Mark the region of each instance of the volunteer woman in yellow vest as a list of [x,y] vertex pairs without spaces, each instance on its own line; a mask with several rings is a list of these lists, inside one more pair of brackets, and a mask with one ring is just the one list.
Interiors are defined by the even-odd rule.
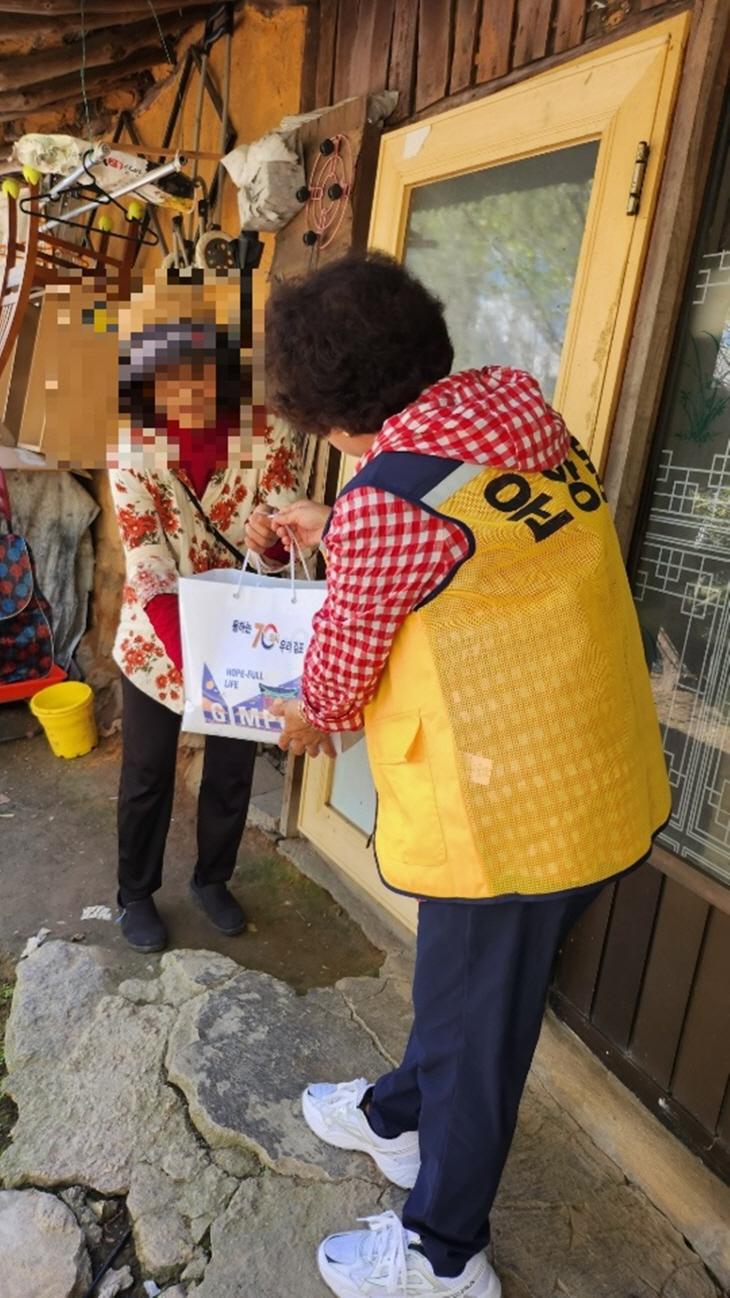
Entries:
[[528,374],[494,366],[448,377],[453,355],[440,304],[396,263],[374,256],[344,259],[274,293],[267,320],[268,400],[296,426],[362,458],[331,513],[305,501],[282,509],[274,530],[294,529],[305,544],[322,538],[328,561],[328,594],[306,659],[301,702],[279,705],[286,722],[281,744],[295,752],[331,751],[331,732],[364,728],[378,800],[375,852],[385,885],[421,899],[414,988],[414,1026],[402,1065],[379,1079],[309,1086],[303,1096],[304,1116],[313,1130],[332,1145],[367,1151],[390,1180],[411,1190],[400,1221],[392,1212],[323,1242],[318,1253],[321,1275],[335,1294],[447,1295],[498,1298],[500,1284],[486,1257],[490,1211],[514,1131],[520,1097],[539,1033],[553,962],[566,933],[608,880],[642,861],[670,811],[670,794],[637,620],[608,506],[594,467]]

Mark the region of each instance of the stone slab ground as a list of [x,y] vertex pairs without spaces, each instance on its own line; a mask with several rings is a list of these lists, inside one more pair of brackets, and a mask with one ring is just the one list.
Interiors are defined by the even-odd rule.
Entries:
[[[407,963],[402,956],[388,956],[376,977],[351,977],[301,995],[276,978],[212,952],[172,951],[161,957],[152,976],[115,981],[100,952],[63,941],[49,941],[21,963],[6,1040],[7,1086],[19,1110],[12,1141],[0,1159],[0,1244],[3,1239],[3,1203],[15,1254],[22,1257],[25,1233],[38,1229],[38,1199],[56,1206],[72,1236],[58,1241],[59,1257],[76,1259],[77,1273],[56,1290],[38,1288],[22,1273],[9,1298],[81,1298],[89,1259],[59,1192],[67,1186],[79,1186],[88,1197],[125,1199],[142,1276],[196,1298],[326,1298],[315,1264],[316,1244],[328,1232],[353,1226],[357,1218],[401,1204],[404,1196],[385,1182],[367,1157],[332,1150],[313,1139],[299,1114],[299,1094],[306,1080],[376,1075],[400,1056],[409,1026]],[[519,1128],[493,1217],[495,1262],[506,1298],[717,1298],[722,1291],[676,1229],[597,1147],[533,1072],[522,1105]]]
[[[399,1059],[409,1029],[411,960],[408,942],[393,938],[301,840],[276,845],[259,830],[272,827],[281,779],[265,756],[257,764],[254,806],[233,883],[252,919],[248,933],[232,940],[219,937],[188,902],[187,878],[193,863],[195,759],[182,757],[160,907],[169,923],[172,949],[161,958],[135,955],[111,921],[80,919],[84,905],[114,905],[115,820],[120,738],[113,736],[75,763],[55,760],[42,737],[0,744],[0,993],[28,937],[47,927],[48,942],[20,964],[7,1043],[8,1095],[0,1101],[0,1150],[12,1096],[18,1108],[11,1141],[0,1159],[0,1298],[84,1298],[88,1281],[131,1226],[133,1238],[94,1291],[94,1298],[145,1298],[144,1278],[173,1298],[327,1298],[313,1261],[320,1238],[386,1206],[399,1207],[404,1195],[387,1186],[368,1159],[318,1146],[299,1117],[299,1092],[307,1080],[375,1074]],[[627,1150],[623,1136],[631,1096],[607,1094],[618,1086],[579,1044],[566,1051],[559,1026],[548,1020],[521,1110],[519,1129],[493,1216],[495,1261],[506,1298],[717,1298],[724,1291],[682,1236],[692,1239],[718,1275],[730,1275],[730,1246],[720,1227],[728,1192],[717,1184],[713,1212],[703,1215],[696,1177],[705,1170],[679,1145],[666,1165],[656,1131]],[[649,1202],[647,1168],[666,1167],[666,1191]]]

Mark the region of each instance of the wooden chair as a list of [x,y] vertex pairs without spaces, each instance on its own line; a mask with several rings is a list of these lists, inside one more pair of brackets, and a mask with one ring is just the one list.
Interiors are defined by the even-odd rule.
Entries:
[[[7,194],[7,237],[5,245],[0,250],[0,375],[9,360],[19,333],[35,278],[38,234],[38,222],[29,217],[25,218],[26,226],[24,239],[19,239],[18,201]],[[33,196],[38,190],[31,187],[28,192]]]
[[[106,277],[111,297],[124,300],[129,297],[132,271],[138,248],[139,221],[128,221],[128,234],[120,255],[109,252],[111,233],[101,233],[95,246],[76,244],[52,234],[39,235],[39,216],[23,213],[18,200],[7,194],[7,241],[0,249],[0,375],[10,359],[20,331],[25,311],[32,291],[69,278],[72,272],[80,270]],[[27,187],[23,197],[34,198],[38,192],[37,187]],[[25,239],[20,239],[18,233],[22,221],[25,228]]]

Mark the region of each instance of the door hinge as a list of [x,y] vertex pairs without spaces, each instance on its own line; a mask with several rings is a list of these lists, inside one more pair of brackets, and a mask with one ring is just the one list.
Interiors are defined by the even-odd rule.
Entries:
[[627,206],[627,215],[634,216],[638,214],[640,207],[641,197],[643,189],[648,158],[650,153],[650,145],[645,141],[640,141],[638,145],[630,187]]

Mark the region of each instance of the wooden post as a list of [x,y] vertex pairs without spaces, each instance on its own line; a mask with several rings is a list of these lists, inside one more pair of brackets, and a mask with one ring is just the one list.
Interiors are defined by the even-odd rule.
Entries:
[[280,832],[285,839],[299,836],[298,829],[298,821],[305,761],[305,757],[289,754],[285,772],[280,821]]

